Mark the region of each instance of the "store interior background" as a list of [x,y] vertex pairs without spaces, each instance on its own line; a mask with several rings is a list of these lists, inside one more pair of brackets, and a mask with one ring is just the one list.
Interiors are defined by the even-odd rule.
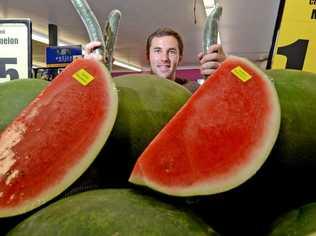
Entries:
[[[145,57],[145,45],[146,37],[160,26],[172,27],[182,35],[184,42],[184,57],[179,68],[178,74],[191,79],[195,79],[200,76],[198,72],[197,54],[202,50],[202,33],[208,10],[212,7],[213,1],[193,0],[169,0],[165,1],[139,0],[86,0],[94,12],[102,27],[105,23],[107,16],[112,9],[119,9],[122,13],[114,55],[115,60],[135,66],[140,71],[148,71],[149,67]],[[248,58],[263,68],[265,68],[271,48],[280,1],[276,0],[218,0],[223,9],[223,13],[220,22],[220,39],[227,55],[231,54]],[[32,39],[32,58],[34,67],[45,67],[45,49],[48,45],[48,24],[57,25],[59,45],[84,45],[89,42],[88,34],[70,0],[30,0],[26,1],[14,0],[0,0],[0,18],[30,18],[32,22],[32,28],[33,34]],[[113,74],[119,74],[134,71],[118,66],[113,66]]]

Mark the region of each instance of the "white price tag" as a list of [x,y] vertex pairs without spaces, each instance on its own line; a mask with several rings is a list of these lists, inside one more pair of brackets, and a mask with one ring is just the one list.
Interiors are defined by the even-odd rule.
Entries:
[[31,25],[30,20],[9,19],[7,20],[0,20],[0,82],[22,78],[26,78],[30,77],[31,71],[31,40],[30,29]]

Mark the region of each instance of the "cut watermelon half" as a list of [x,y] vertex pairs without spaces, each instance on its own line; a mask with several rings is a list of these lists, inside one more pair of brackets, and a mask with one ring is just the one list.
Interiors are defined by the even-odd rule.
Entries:
[[277,138],[280,125],[280,106],[276,90],[271,80],[260,70],[246,59],[231,56],[227,58],[217,71],[211,76],[204,83],[158,134],[138,159],[131,174],[129,181],[133,183],[146,186],[169,195],[182,196],[207,195],[226,191],[238,186],[254,175],[266,160]]
[[65,190],[69,186],[89,167],[103,146],[110,133],[116,118],[118,101],[116,89],[110,75],[102,64],[94,60],[78,59],[68,66],[37,96],[1,134],[0,139],[0,217],[12,216],[29,211],[43,204]]

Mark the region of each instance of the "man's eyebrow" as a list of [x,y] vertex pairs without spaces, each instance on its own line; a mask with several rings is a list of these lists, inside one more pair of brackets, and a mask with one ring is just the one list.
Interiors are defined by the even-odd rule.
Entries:
[[[167,51],[177,51],[179,50],[175,47],[170,47],[172,48],[168,48]],[[159,46],[155,46],[157,47],[154,47],[151,49],[155,50],[159,49],[160,50],[163,48]]]

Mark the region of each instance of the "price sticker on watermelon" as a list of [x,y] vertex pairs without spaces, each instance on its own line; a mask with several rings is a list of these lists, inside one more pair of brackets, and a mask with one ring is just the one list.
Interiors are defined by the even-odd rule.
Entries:
[[31,76],[31,37],[30,32],[31,22],[27,19],[5,19],[0,21],[0,82],[22,78],[27,78]]
[[273,69],[293,69],[307,71],[316,73],[316,0],[301,1],[293,0],[286,0],[284,3],[283,9],[282,15],[278,30],[276,36],[275,46],[273,49],[273,53],[271,67]]

